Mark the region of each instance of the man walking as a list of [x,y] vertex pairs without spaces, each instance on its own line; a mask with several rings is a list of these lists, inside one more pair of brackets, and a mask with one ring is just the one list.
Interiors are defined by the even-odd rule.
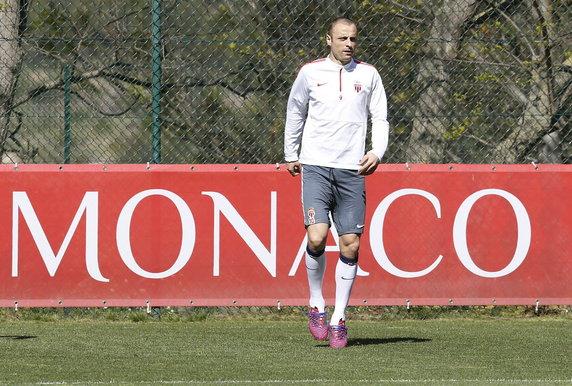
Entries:
[[[302,175],[302,203],[308,240],[305,257],[310,293],[309,327],[312,335],[319,340],[329,339],[330,347],[340,348],[347,346],[347,328],[345,324],[345,313],[357,271],[360,238],[365,226],[365,176],[375,171],[387,147],[389,126],[387,119],[387,109],[386,96],[380,76],[374,67],[353,58],[357,43],[357,27],[353,21],[343,16],[331,21],[326,37],[330,51],[327,57],[304,65],[300,70],[291,90],[288,101],[284,148],[287,168],[292,176]],[[340,236],[339,241],[340,253],[335,272],[336,291],[334,311],[328,326],[326,306],[321,290],[326,266],[325,249],[330,223],[330,214]],[[369,114],[372,124],[372,147],[366,154],[365,145]]]

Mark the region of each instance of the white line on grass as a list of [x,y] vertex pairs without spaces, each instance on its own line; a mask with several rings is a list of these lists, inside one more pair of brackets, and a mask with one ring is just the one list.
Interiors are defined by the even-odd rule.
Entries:
[[372,379],[354,380],[326,379],[307,379],[303,380],[221,380],[201,381],[197,380],[151,381],[142,381],[134,382],[130,381],[88,382],[83,381],[73,382],[38,382],[37,385],[80,385],[121,384],[196,384],[269,384],[282,383],[286,384],[321,383],[337,383],[341,382],[346,383],[489,383],[493,384],[498,383],[512,383],[516,384],[529,383],[536,383],[540,384],[545,383],[572,383],[572,379],[476,379],[380,379],[376,380]]

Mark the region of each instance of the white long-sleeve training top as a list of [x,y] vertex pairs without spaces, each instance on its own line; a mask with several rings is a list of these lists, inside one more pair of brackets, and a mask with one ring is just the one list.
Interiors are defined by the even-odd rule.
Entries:
[[337,64],[327,57],[304,65],[300,70],[291,90],[288,101],[284,143],[285,161],[290,162],[298,161],[303,164],[349,169],[360,169],[359,161],[364,157],[368,122],[368,114],[371,115],[372,129],[372,147],[370,151],[381,159],[387,148],[389,127],[387,119],[387,104],[385,91],[379,74],[376,68],[368,64],[354,60],[344,66]]

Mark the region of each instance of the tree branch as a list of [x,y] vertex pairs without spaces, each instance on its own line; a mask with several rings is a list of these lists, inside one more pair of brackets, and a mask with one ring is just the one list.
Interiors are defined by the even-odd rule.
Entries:
[[[63,78],[55,81],[49,82],[45,84],[35,88],[31,90],[27,93],[14,102],[12,106],[14,108],[19,106],[25,103],[33,98],[43,94],[49,91],[63,88],[64,82]],[[107,68],[103,68],[98,70],[86,72],[78,76],[72,76],[72,83],[75,83],[90,79],[96,78],[102,76],[105,72]]]
[[[525,104],[528,103],[529,99],[526,94],[522,92],[518,86],[510,79],[506,79],[506,81],[502,82],[502,86],[517,100],[521,103]],[[479,51],[473,47],[469,47],[470,52],[480,59],[480,62],[486,62]]]
[[77,93],[74,93],[77,97],[89,106],[103,115],[112,117],[119,116],[126,114],[129,110],[131,110],[138,100],[138,98],[135,98],[133,102],[127,107],[122,111],[115,113],[109,113],[104,111],[86,98],[84,98],[81,94]]
[[500,10],[499,9],[499,14],[508,21],[523,38],[523,40],[522,40],[526,45],[530,51],[533,59],[534,60],[539,57],[535,52],[533,47],[528,40],[526,35],[522,30],[514,21],[514,20],[504,12]]
[[508,9],[514,2],[511,0],[500,0],[493,4],[490,0],[484,0],[489,4],[489,8],[479,13],[472,18],[471,25],[476,25],[480,24],[484,22],[493,14],[497,11],[504,8]]
[[394,15],[405,20],[411,21],[419,24],[423,24],[424,22],[424,20],[417,18],[412,17],[404,15],[404,14],[398,12]]
[[[245,70],[231,72],[209,82],[202,79],[186,80],[182,82],[171,82],[162,84],[162,89],[167,89],[177,87],[186,87],[190,88],[197,87],[210,87],[217,86],[222,87],[243,98],[252,92],[263,91],[269,91],[270,87],[262,85],[252,87],[248,87],[242,90],[235,87],[226,81],[227,78],[241,73]],[[79,83],[86,80],[102,77],[114,79],[134,85],[140,86],[146,88],[151,88],[153,84],[149,81],[140,79],[122,73],[110,71],[115,68],[123,66],[122,62],[113,64],[96,70],[85,72],[76,76],[72,76],[71,83]],[[59,90],[63,89],[64,83],[64,79],[58,79],[34,88],[26,93],[13,103],[12,107],[15,108],[23,104],[36,97],[52,90]]]

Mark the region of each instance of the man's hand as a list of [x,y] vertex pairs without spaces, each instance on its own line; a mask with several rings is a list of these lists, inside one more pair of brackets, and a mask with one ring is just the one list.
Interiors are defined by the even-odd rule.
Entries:
[[301,165],[300,163],[296,161],[297,162],[287,162],[286,165],[287,169],[290,173],[292,176],[296,176],[300,174],[301,170]]
[[380,162],[380,160],[377,156],[372,153],[368,153],[361,159],[360,164],[362,167],[358,170],[358,174],[363,175],[369,175],[373,173],[376,169]]

